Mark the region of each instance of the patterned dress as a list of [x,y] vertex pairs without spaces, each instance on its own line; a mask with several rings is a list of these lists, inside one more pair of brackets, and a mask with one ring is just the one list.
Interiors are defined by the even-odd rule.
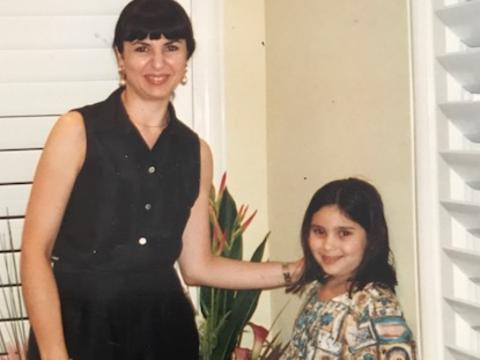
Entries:
[[326,301],[319,300],[317,295],[320,284],[316,283],[308,293],[305,304],[295,323],[291,340],[281,360],[296,360],[300,359],[311,360],[415,360],[415,343],[411,332],[407,325],[395,294],[390,290],[372,283],[368,284],[363,290],[353,293],[350,299],[347,292]]

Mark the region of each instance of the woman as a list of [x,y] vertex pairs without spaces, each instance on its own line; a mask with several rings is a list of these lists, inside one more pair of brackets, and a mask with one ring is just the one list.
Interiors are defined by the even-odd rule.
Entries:
[[248,263],[211,256],[208,217],[208,196],[212,180],[212,159],[208,145],[177,119],[170,101],[177,85],[185,81],[187,62],[194,51],[195,44],[189,19],[182,7],[173,0],[134,0],[123,9],[116,26],[114,44],[122,86],[104,101],[69,112],[60,118],[50,134],[36,172],[25,221],[21,265],[24,296],[33,331],[29,346],[28,358],[49,360],[136,359],[198,359],[198,339],[191,307],[185,297],[173,267],[177,259],[183,276],[188,284],[227,288],[270,288],[284,285],[297,271],[298,263]]

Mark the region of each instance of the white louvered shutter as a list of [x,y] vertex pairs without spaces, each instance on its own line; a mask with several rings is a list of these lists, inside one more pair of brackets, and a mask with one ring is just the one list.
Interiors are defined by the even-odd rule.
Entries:
[[465,1],[431,0],[417,2],[413,0],[413,40],[416,144],[419,244],[420,285],[423,359],[480,360],[480,26],[480,0]]

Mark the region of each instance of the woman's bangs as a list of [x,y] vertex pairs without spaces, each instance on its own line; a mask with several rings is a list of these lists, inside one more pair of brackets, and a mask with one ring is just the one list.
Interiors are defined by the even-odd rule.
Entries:
[[160,38],[163,36],[169,40],[187,39],[189,31],[185,28],[185,24],[172,21],[172,18],[160,19],[157,17],[137,17],[127,26],[124,39],[127,41],[143,40],[147,38],[155,40]]

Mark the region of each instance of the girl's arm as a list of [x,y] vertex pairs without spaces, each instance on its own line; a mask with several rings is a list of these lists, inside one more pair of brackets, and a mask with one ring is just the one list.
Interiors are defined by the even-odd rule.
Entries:
[[61,117],[55,125],[50,134],[38,164],[31,192],[26,214],[23,233],[21,260],[21,276],[24,299],[29,317],[39,348],[42,360],[67,360],[68,356],[64,339],[60,309],[60,303],[56,284],[50,264],[50,256],[71,191],[77,175],[84,161],[86,148],[86,140],[83,119],[79,113],[71,112]]
[[[210,150],[207,144],[201,140],[201,170],[199,195],[193,207],[183,235],[183,248],[179,260],[180,268],[185,281],[190,285],[205,285],[215,287],[236,289],[271,288],[285,285],[284,270],[281,262],[272,262],[254,263],[218,257],[211,254],[208,208],[209,204],[209,195],[212,182],[212,158]],[[289,273],[295,281],[302,269],[302,260],[287,264]]]

